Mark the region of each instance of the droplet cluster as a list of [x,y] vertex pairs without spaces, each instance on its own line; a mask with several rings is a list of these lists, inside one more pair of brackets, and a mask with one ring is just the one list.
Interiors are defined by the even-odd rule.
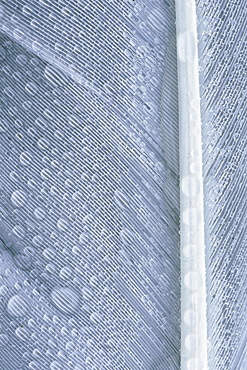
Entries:
[[247,146],[246,123],[246,53],[245,32],[247,26],[246,7],[245,1],[197,0],[199,47],[199,62],[200,66],[202,122],[205,217],[207,264],[208,286],[208,329],[210,345],[209,350],[209,368],[222,369],[245,369],[246,349],[247,317],[246,313],[247,293],[246,287],[247,269],[246,253],[247,249],[246,216],[246,150]]
[[1,243],[0,282],[0,367],[8,369],[36,370],[163,369],[179,369],[179,289],[178,156],[175,27],[174,5],[160,0],[130,1],[28,1],[2,0],[0,7],[0,87],[0,239]]

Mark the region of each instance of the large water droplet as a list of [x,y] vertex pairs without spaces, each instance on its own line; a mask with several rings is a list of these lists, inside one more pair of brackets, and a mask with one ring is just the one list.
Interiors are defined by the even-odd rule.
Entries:
[[15,331],[15,333],[20,339],[24,341],[29,339],[29,334],[28,330],[22,327],[18,327]]
[[59,230],[64,232],[65,231],[69,228],[69,221],[67,219],[61,218],[60,218],[57,223],[57,226]]
[[56,256],[56,251],[55,249],[50,247],[51,248],[48,248],[44,249],[43,253],[44,257],[45,257],[49,260],[53,260]]
[[38,91],[38,87],[36,83],[32,82],[28,82],[25,87],[26,91],[31,95],[35,95]]
[[188,176],[182,179],[182,190],[185,195],[190,196],[196,196],[198,193],[200,189],[200,185],[199,181],[196,177],[190,176]]
[[46,214],[45,210],[43,208],[39,207],[37,207],[34,211],[34,216],[39,220],[41,220],[45,218]]
[[10,315],[15,317],[22,316],[26,315],[29,309],[29,306],[27,302],[23,297],[19,295],[15,295],[9,299],[7,306],[7,310]]
[[81,234],[79,238],[80,243],[85,244],[89,243],[90,239],[90,234],[87,232],[85,232]]
[[31,153],[27,151],[26,151],[22,153],[21,153],[20,157],[20,161],[24,166],[28,166],[31,163],[33,158],[32,157]]
[[17,190],[14,192],[13,193],[11,197],[11,200],[14,206],[19,207],[20,207],[24,206],[27,200],[27,196],[25,192],[21,190]]
[[26,233],[24,227],[21,225],[16,225],[12,230],[13,234],[15,234],[18,238],[22,239],[24,238]]
[[67,280],[70,279],[72,275],[72,271],[70,267],[66,266],[61,269],[59,274],[60,278],[65,279],[63,280]]

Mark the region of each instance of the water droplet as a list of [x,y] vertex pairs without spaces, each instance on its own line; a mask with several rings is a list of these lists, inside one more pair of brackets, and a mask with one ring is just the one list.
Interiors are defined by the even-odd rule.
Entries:
[[21,30],[17,28],[15,30],[14,28],[13,34],[14,38],[19,41],[24,39],[25,37],[25,33]]
[[31,95],[35,95],[38,91],[38,87],[36,83],[32,82],[28,82],[25,87],[25,90]]
[[23,164],[25,166],[27,166],[32,162],[33,158],[30,152],[26,151],[22,153],[21,152],[20,159],[19,157],[21,164]]
[[192,158],[193,157],[197,157],[199,154],[198,150],[192,150],[191,153]]
[[11,197],[11,200],[14,206],[19,207],[20,207],[24,206],[27,200],[27,196],[25,192],[21,190],[17,190],[14,192],[13,193]]
[[45,218],[46,216],[46,212],[43,208],[39,207],[37,207],[34,211],[34,213],[33,211],[35,217],[37,218],[35,219],[41,220]]
[[12,230],[13,234],[15,234],[18,238],[22,239],[25,238],[26,233],[24,227],[21,225],[16,225]]
[[49,260],[51,260],[55,259],[56,255],[56,251],[55,249],[50,247],[51,248],[48,248],[44,249],[43,253],[44,257],[45,257]]
[[192,309],[189,309],[184,312],[183,320],[184,319],[185,324],[190,325],[195,325],[196,321],[198,321],[198,316],[197,312]]
[[80,125],[80,121],[78,117],[74,115],[72,115],[68,117],[68,122],[70,126],[75,127]]
[[15,333],[21,340],[25,341],[29,339],[29,336],[30,334],[28,330],[22,327],[18,327],[15,331]]
[[36,235],[32,240],[33,244],[38,247],[42,245],[44,241],[43,237],[40,235]]
[[63,218],[60,218],[57,223],[57,226],[59,230],[64,232],[69,228],[70,224],[68,220]]
[[49,140],[45,138],[42,138],[38,140],[37,144],[40,149],[45,150],[49,148],[50,144]]
[[90,320],[94,322],[94,323],[98,323],[102,321],[102,316],[97,312],[95,312],[90,315]]
[[0,6],[0,18],[2,18],[4,14],[4,8],[1,4]]
[[85,232],[81,234],[79,238],[80,243],[83,244],[88,244],[90,240],[90,234],[87,232]]
[[199,163],[195,162],[191,164],[190,167],[190,171],[195,174],[198,173],[199,173],[200,169],[200,167]]
[[29,368],[32,370],[41,370],[41,368],[40,364],[36,361],[31,361],[29,364]]
[[185,245],[183,249],[183,254],[186,256],[184,257],[190,258],[194,258],[196,256],[197,252],[197,248],[195,244],[189,244]]
[[64,267],[60,270],[59,277],[65,280],[70,279],[72,276],[72,271],[70,267],[66,266],[67,267]]
[[40,42],[35,40],[35,41],[32,42],[32,47],[35,52],[40,52],[43,48],[42,42],[41,44]]
[[198,193],[200,189],[200,185],[199,181],[196,177],[190,176],[188,176],[182,179],[182,190],[185,195],[190,196],[196,196]]
[[53,263],[50,263],[46,265],[46,270],[51,274],[56,274],[57,270],[57,266]]
[[29,308],[29,306],[27,302],[23,297],[19,295],[15,295],[9,299],[7,306],[7,310],[10,315],[15,317],[24,316],[28,312]]
[[196,348],[196,338],[195,334],[191,333],[189,334],[185,337],[185,345],[187,349],[192,350],[194,348]]
[[82,290],[83,298],[86,300],[91,300],[93,297],[93,293],[92,289],[87,287],[83,287]]
[[2,119],[0,121],[0,132],[4,132],[7,131],[9,126],[6,120]]
[[80,300],[78,294],[73,290],[67,287],[61,287],[63,288],[58,288],[52,291],[51,296],[51,298],[54,303],[58,309],[65,313],[72,313],[77,311],[79,307]]
[[199,213],[197,208],[193,207],[189,207],[191,208],[187,208],[183,213],[183,222],[187,225],[191,225],[196,226],[201,220],[200,213]]
[[184,282],[186,286],[187,287],[192,290],[197,290],[200,286],[202,282],[202,279],[200,274],[196,271],[191,271],[187,273],[186,273],[184,277]]
[[122,229],[120,233],[120,237],[123,243],[126,245],[132,244],[134,242],[135,236],[133,232],[126,228],[125,228],[123,229]]
[[42,117],[38,117],[35,121],[35,125],[38,126],[36,127],[42,130],[46,130],[48,126],[48,122]]
[[3,296],[7,295],[9,290],[8,291],[8,287],[6,285],[2,285],[0,288],[0,295]]

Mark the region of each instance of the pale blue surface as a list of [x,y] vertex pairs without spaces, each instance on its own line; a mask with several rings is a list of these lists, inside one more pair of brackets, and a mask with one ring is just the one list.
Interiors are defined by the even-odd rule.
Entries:
[[[178,117],[176,60],[175,9],[173,1],[153,0],[132,1],[46,0],[0,0],[0,261],[0,370],[104,370],[161,370],[180,369],[179,219]],[[246,1],[197,0],[203,142],[203,153],[207,273],[209,369],[246,370],[247,294],[246,198],[246,19]]]
[[3,1],[1,48],[1,191],[0,206],[2,253],[0,290],[2,335],[0,358],[1,369],[75,369],[179,369],[179,304],[178,143],[177,97],[174,4],[170,7],[162,1],[151,2],[79,1]]

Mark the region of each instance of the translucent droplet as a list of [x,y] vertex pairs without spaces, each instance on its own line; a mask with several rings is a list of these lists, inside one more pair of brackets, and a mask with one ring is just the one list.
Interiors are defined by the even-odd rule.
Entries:
[[90,315],[90,320],[94,322],[94,323],[98,323],[102,321],[102,316],[97,312],[95,312]]
[[13,34],[14,38],[19,41],[25,38],[25,33],[21,30],[17,28],[15,30],[14,28]]
[[57,273],[57,266],[53,263],[49,263],[46,265],[46,269],[50,274],[54,274],[53,275]]
[[17,236],[17,237],[21,239],[25,238],[26,233],[24,227],[21,225],[16,225],[12,230],[13,234]]
[[38,91],[38,87],[36,83],[32,82],[28,82],[25,87],[25,90],[31,95],[35,95]]
[[11,197],[11,200],[14,206],[19,207],[20,207],[24,206],[27,201],[27,196],[25,192],[21,190],[17,190],[14,192],[13,193]]
[[192,333],[190,334],[188,334],[185,338],[185,345],[188,350],[191,350],[196,347],[196,336]]
[[193,357],[191,358],[187,361],[187,370],[193,370],[200,369],[205,370],[200,366],[200,362],[198,358]]
[[87,287],[83,287],[82,290],[83,298],[86,300],[91,300],[93,297],[93,293],[92,289],[91,289]]
[[1,4],[0,6],[0,18],[2,18],[4,14],[4,8]]
[[42,246],[44,242],[44,239],[42,235],[36,235],[32,240],[33,244],[38,247]]
[[18,327],[15,331],[15,333],[21,340],[25,341],[29,339],[29,336],[30,334],[28,330],[22,327]]
[[7,286],[6,285],[2,285],[0,288],[0,295],[2,296],[6,296],[7,295],[9,290]]
[[195,244],[188,244],[184,246],[183,251],[184,256],[190,258],[194,258],[196,256],[197,252],[197,248]]
[[122,241],[125,245],[128,245],[133,243],[135,239],[135,236],[133,232],[126,228],[122,229],[120,233],[120,237]]
[[27,166],[32,162],[33,158],[30,152],[26,151],[22,153],[21,152],[20,159],[21,164],[24,164],[22,165]]
[[68,220],[63,218],[60,218],[57,223],[57,226],[59,230],[64,232],[65,231],[69,228],[70,224]]
[[198,316],[197,312],[192,309],[189,309],[184,312],[183,320],[184,319],[185,324],[190,325],[195,325],[195,324],[198,320]]
[[195,162],[191,163],[190,167],[190,171],[195,174],[198,173],[199,173],[200,169],[199,163]]
[[41,207],[37,207],[34,211],[34,217],[35,215],[36,219],[41,220],[45,218],[46,216],[46,211],[42,208]]
[[65,280],[70,279],[72,276],[72,271],[70,267],[66,266],[67,267],[64,267],[60,270],[59,277]]
[[38,41],[36,41],[36,40],[32,42],[32,47],[35,52],[39,52],[43,49],[43,45]]
[[187,208],[183,213],[183,218],[182,218],[184,223],[188,225],[197,225],[200,221],[200,215],[197,208],[193,207],[189,207],[191,208]]
[[202,279],[200,274],[196,271],[191,271],[187,273],[186,273],[184,277],[184,282],[187,287],[192,290],[197,290],[200,286],[202,282]]
[[26,315],[29,309],[29,306],[27,302],[23,297],[19,295],[15,295],[9,299],[7,306],[7,310],[10,315],[16,317],[22,316]]
[[87,232],[85,232],[81,234],[79,238],[80,243],[83,244],[88,244],[90,241],[90,234]]
[[200,188],[200,184],[198,179],[196,177],[190,176],[188,176],[182,179],[182,190],[185,195],[190,196],[196,196],[199,192]]
[[56,250],[53,248],[52,247],[44,249],[43,253],[44,257],[45,257],[49,260],[51,260],[55,259],[56,255]]

